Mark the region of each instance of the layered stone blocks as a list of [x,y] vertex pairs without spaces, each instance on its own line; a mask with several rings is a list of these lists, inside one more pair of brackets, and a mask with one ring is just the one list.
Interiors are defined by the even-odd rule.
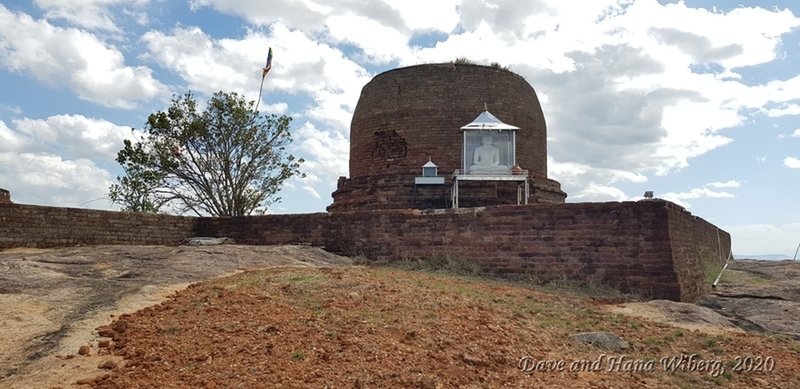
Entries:
[[[462,135],[460,128],[473,120],[485,107],[502,121],[520,127],[516,137],[516,161],[524,169],[529,170],[533,189],[530,202],[563,203],[566,194],[560,190],[560,184],[547,178],[547,159],[546,124],[535,90],[520,76],[507,70],[477,65],[452,63],[419,65],[392,70],[378,75],[363,88],[351,122],[349,178],[341,178],[333,195],[334,203],[328,207],[328,211],[346,211],[376,209],[428,208],[446,208],[439,204],[447,201],[453,172],[462,167]],[[516,188],[513,183],[494,183],[488,191],[468,192],[463,202],[468,206],[507,204],[516,201]],[[447,178],[445,191],[427,187],[414,187],[414,180],[430,157],[439,168],[439,173]],[[512,196],[504,195],[510,191]]]
[[520,206],[500,206],[454,210],[392,210],[239,217],[201,218],[9,204],[0,204],[0,249],[15,247],[42,247],[105,244],[176,244],[191,236],[231,237],[238,243],[259,245],[280,244],[307,244],[321,247],[340,254],[386,260],[430,258],[434,256],[448,256],[476,263],[488,270],[503,275],[534,275],[543,279],[570,279],[588,283],[594,282],[656,298],[692,301],[707,290],[730,252],[730,235],[672,203],[656,200],[634,202],[543,204]]

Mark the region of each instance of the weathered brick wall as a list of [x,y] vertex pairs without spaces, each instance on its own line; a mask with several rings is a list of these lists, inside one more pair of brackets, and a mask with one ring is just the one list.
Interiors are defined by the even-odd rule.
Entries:
[[[377,259],[419,258],[444,255],[475,261],[486,268],[502,274],[534,274],[543,278],[568,278],[602,283],[627,291],[632,291],[659,298],[692,301],[706,285],[698,268],[718,263],[706,253],[717,248],[717,241],[708,239],[711,233],[715,238],[717,228],[701,219],[692,216],[673,204],[662,201],[513,206],[441,211],[391,210],[308,214],[304,215],[274,215],[246,218],[201,218],[198,222],[198,235],[229,236],[238,241],[254,244],[303,243],[324,247],[335,252]],[[729,250],[730,239],[721,240],[722,250]]]
[[10,194],[11,193],[7,190],[0,188],[0,204],[7,203],[11,203]]
[[[328,209],[332,211],[349,211],[376,208],[408,208],[408,195],[413,189],[414,177],[420,174],[422,165],[431,157],[438,166],[440,175],[449,176],[462,165],[462,134],[459,128],[469,123],[483,110],[485,103],[491,112],[505,122],[521,128],[517,133],[516,160],[521,167],[528,169],[536,181],[542,181],[539,192],[534,192],[532,202],[541,193],[541,201],[563,203],[565,195],[556,181],[547,182],[547,153],[545,120],[535,91],[525,79],[512,72],[485,66],[462,64],[428,64],[395,69],[378,75],[363,88],[352,119],[350,137],[350,178],[341,180],[337,190],[333,194],[334,202]],[[477,202],[510,203],[504,198],[483,198]]]
[[175,244],[188,237],[194,236],[195,219],[186,217],[70,208],[63,208],[13,204],[0,204],[0,249],[15,247],[44,247],[107,244]]
[[244,217],[200,218],[10,204],[0,204],[0,249],[12,247],[41,247],[104,244],[175,244],[190,236],[226,236],[245,244],[309,244],[342,254],[376,259],[429,258],[435,256],[449,256],[472,261],[501,274],[532,274],[546,279],[565,278],[601,283],[627,291],[632,291],[659,298],[692,301],[707,290],[730,250],[730,235],[704,220],[693,216],[677,205],[663,201],[640,202],[547,204],[425,211],[407,209]]
[[682,299],[692,301],[703,294],[708,292],[711,284],[721,270],[730,253],[731,243],[731,238],[729,234],[710,223],[693,215],[681,207],[668,202],[669,226],[669,234],[674,264],[681,285]]

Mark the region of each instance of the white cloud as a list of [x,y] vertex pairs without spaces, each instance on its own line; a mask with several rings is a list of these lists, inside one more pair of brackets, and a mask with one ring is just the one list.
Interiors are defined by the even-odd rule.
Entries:
[[587,185],[577,192],[570,194],[571,200],[578,200],[583,202],[606,201],[626,201],[628,198],[623,191],[615,187],[599,184],[592,182]]
[[0,151],[37,152],[55,152],[66,158],[84,158],[100,160],[112,163],[123,143],[123,139],[132,137],[131,128],[117,125],[102,119],[89,118],[82,115],[56,115],[43,120],[26,118],[13,121],[14,131],[10,129],[0,120],[0,139],[8,139],[6,147],[0,146]]
[[[746,86],[736,72],[739,67],[757,65],[776,58],[782,35],[800,25],[800,20],[790,12],[740,7],[726,13],[691,8],[684,4],[660,4],[655,0],[623,1],[611,0],[591,2],[577,7],[567,1],[506,1],[502,5],[478,0],[426,3],[423,8],[435,7],[442,18],[437,21],[432,12],[419,12],[420,4],[372,2],[370,7],[347,1],[317,3],[276,1],[268,7],[254,0],[194,0],[194,7],[206,6],[243,17],[255,24],[272,26],[269,42],[288,42],[280,51],[291,57],[301,51],[319,62],[288,61],[292,74],[276,72],[268,88],[309,90],[316,102],[306,113],[315,121],[324,121],[345,134],[360,87],[366,82],[363,72],[352,78],[353,71],[325,72],[331,58],[344,57],[336,48],[310,40],[308,36],[336,44],[347,42],[362,48],[366,56],[356,60],[383,63],[396,59],[401,65],[452,60],[465,56],[480,63],[501,62],[528,79],[540,95],[548,123],[551,155],[555,161],[583,166],[591,172],[576,174],[551,169],[551,175],[559,179],[571,195],[599,193],[601,187],[611,188],[615,180],[643,182],[649,173],[665,174],[689,166],[691,159],[729,144],[733,140],[723,130],[740,125],[747,119],[742,109],[763,107],[765,103],[785,104],[796,96],[798,78],[774,81],[763,85]],[[407,49],[408,41],[418,30],[452,32],[434,47]],[[704,74],[695,73],[693,65],[718,65],[719,70]],[[353,82],[347,86],[334,80],[343,75]]]
[[653,48],[647,51],[667,63],[700,63],[715,62],[728,69],[765,63],[775,58],[781,35],[800,25],[800,21],[789,10],[775,11],[753,7],[739,7],[725,13],[698,8],[691,8],[682,2],[675,4],[660,4],[654,0],[641,0],[632,3],[620,17],[610,18],[604,24],[622,29],[620,35]]
[[[368,18],[382,24],[398,30],[405,29],[406,25],[400,13],[397,9],[383,1],[330,0],[325,2],[282,0],[274,0],[267,2],[256,0],[190,0],[190,4],[193,8],[206,7],[211,7],[221,12],[240,16],[256,25],[270,25],[274,23],[280,23],[292,29],[297,29],[313,33],[323,31],[329,17],[348,13]],[[454,4],[449,1],[444,4]],[[452,12],[448,16],[452,18]]]
[[56,206],[83,207],[106,209],[110,208],[111,204],[106,198],[108,188],[111,184],[112,175],[107,171],[98,167],[91,161],[87,159],[65,160],[61,156],[47,153],[22,153],[0,152],[0,182],[11,192],[13,200],[18,203],[33,204],[44,204]]
[[702,199],[703,198],[731,198],[736,197],[732,194],[724,191],[716,191],[711,189],[705,188],[693,188],[685,192],[670,192],[662,194],[655,193],[655,197],[674,202],[686,208],[690,208],[692,206],[684,200]]
[[391,7],[397,10],[407,26],[412,30],[421,31],[437,31],[447,33],[453,32],[459,22],[459,17],[457,10],[459,2],[456,0],[439,0],[435,1],[423,0],[406,0],[392,2]]
[[348,13],[343,15],[337,15],[329,17],[326,22],[331,39],[337,44],[351,42],[362,50],[366,61],[381,64],[386,64],[392,61],[408,55],[408,35],[374,20],[361,16]]
[[800,243],[800,223],[790,223],[782,225],[764,224],[755,224],[723,226],[723,229],[729,232],[732,237],[732,248],[735,255],[749,255],[781,254],[792,258],[795,252],[798,243]]
[[12,131],[3,121],[0,121],[0,152],[4,152],[21,151],[26,147],[29,142],[26,138],[17,133],[16,131]]
[[287,112],[289,107],[287,103],[283,102],[279,102],[272,104],[266,104],[266,105],[262,103],[260,109],[266,113],[275,114],[281,115]]
[[362,86],[369,81],[366,69],[346,58],[341,51],[328,45],[314,41],[300,31],[291,31],[279,23],[272,27],[271,34],[266,36],[251,31],[241,40],[229,39],[214,40],[197,27],[177,28],[169,35],[156,31],[147,32],[142,39],[148,46],[150,54],[159,64],[176,72],[187,82],[190,89],[210,93],[220,90],[233,90],[244,94],[252,100],[256,100],[261,78],[261,71],[268,47],[272,47],[274,53],[272,69],[265,80],[262,101],[270,105],[270,91],[276,90],[291,93],[301,92],[310,95],[317,103],[306,112],[318,119],[333,123],[341,131],[346,131]]
[[[63,19],[75,25],[89,29],[94,29],[105,30],[113,32],[119,32],[111,7],[122,5],[140,7],[146,5],[150,0],[83,0],[79,1],[69,0],[33,0],[37,6],[45,11],[45,17],[53,19]],[[126,13],[133,16],[133,11],[125,9]],[[138,15],[139,21],[141,21],[141,15]]]
[[14,106],[2,104],[0,104],[0,109],[7,111],[15,115],[21,115],[22,113],[22,109],[18,106],[14,105]]
[[667,199],[671,199],[672,198],[682,200],[692,199],[707,198],[731,198],[735,195],[726,192],[716,191],[710,189],[704,188],[694,188],[686,192],[681,192],[677,193],[673,192],[666,193],[660,197]]
[[302,127],[295,131],[294,135],[299,152],[306,160],[302,169],[308,175],[307,180],[313,183],[325,183],[334,184],[339,176],[346,176],[348,171],[349,157],[349,141],[344,135],[336,132],[320,130],[310,122],[306,122]]
[[705,185],[706,186],[716,188],[737,188],[741,186],[741,185],[738,181],[734,180],[728,180],[730,181],[722,182],[712,182]]
[[790,137],[800,138],[800,128],[798,128],[791,133]]
[[785,158],[783,162],[785,167],[795,169],[800,169],[800,159],[793,157],[790,156]]
[[149,32],[143,37],[152,57],[163,66],[173,70],[185,79],[191,89],[211,93],[221,88],[241,92],[253,100],[257,98],[261,72],[267,46],[273,48],[273,65],[264,85],[262,108],[265,112],[285,113],[288,107],[284,102],[271,102],[272,91],[307,95],[313,101],[301,114],[315,123],[307,122],[294,132],[296,155],[305,159],[302,169],[307,175],[306,179],[296,178],[287,183],[287,188],[302,188],[316,198],[322,198],[320,191],[331,192],[339,175],[347,175],[349,147],[348,137],[350,121],[362,87],[370,80],[365,69],[348,58],[339,50],[326,44],[315,41],[300,31],[292,31],[280,23],[275,23],[268,35],[250,31],[243,39],[213,39],[197,28],[177,28],[170,34],[154,31]]
[[766,109],[766,112],[769,117],[780,117],[794,115],[800,115],[800,104],[783,104],[778,108]]
[[116,48],[101,41],[94,35],[78,29],[56,27],[44,20],[35,21],[27,14],[12,12],[0,4],[0,35],[3,39],[0,44],[0,64],[15,72],[24,72],[41,81],[53,85],[67,84],[80,98],[106,106],[122,108],[133,108],[137,101],[149,100],[163,93],[167,88],[153,77],[151,69],[141,66],[133,67],[125,66],[123,54]]
[[160,31],[150,31],[143,35],[142,40],[146,45],[152,58],[162,66],[179,74],[188,84],[189,90],[200,91],[210,94],[221,90],[243,92],[250,83],[250,91],[257,87],[261,77],[260,65],[266,56],[265,46],[245,48],[238,41],[225,39],[215,42],[198,27],[176,27],[170,36]]
[[632,173],[624,170],[596,168],[587,165],[576,163],[565,163],[557,162],[548,157],[548,176],[560,182],[563,190],[568,193],[568,201],[623,201],[633,199],[621,190],[611,184],[628,182],[635,183],[642,183],[647,182],[647,177],[641,174]]

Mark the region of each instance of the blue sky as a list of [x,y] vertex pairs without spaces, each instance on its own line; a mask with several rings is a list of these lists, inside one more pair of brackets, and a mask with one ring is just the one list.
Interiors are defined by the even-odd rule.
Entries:
[[113,159],[123,140],[144,123],[148,114],[167,107],[172,94],[192,91],[204,97],[218,90],[241,92],[255,101],[267,46],[275,51],[273,71],[267,77],[261,111],[293,116],[294,154],[305,158],[308,177],[293,179],[281,193],[283,200],[269,210],[276,213],[320,212],[330,203],[337,177],[347,175],[349,123],[362,86],[378,73],[396,67],[466,57],[477,63],[499,62],[525,77],[537,91],[548,123],[549,176],[561,182],[569,201],[636,201],[648,189],[732,233],[735,255],[779,253],[791,257],[800,239],[800,39],[800,5],[796,1],[516,0],[369,1],[335,0],[193,0],[189,1],[143,0],[38,0],[0,2],[0,187],[11,190],[14,202],[113,209],[106,198],[107,188],[121,172]]

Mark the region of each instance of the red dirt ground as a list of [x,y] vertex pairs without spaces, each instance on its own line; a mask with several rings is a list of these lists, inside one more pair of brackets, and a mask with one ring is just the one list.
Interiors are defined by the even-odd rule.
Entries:
[[[737,333],[713,335],[605,312],[597,300],[570,294],[549,293],[498,281],[400,269],[352,266],[332,268],[278,268],[251,272],[195,284],[160,304],[120,318],[110,326],[100,328],[101,335],[113,338],[109,345],[99,348],[99,353],[123,356],[124,364],[109,366],[108,374],[85,381],[98,388],[258,387],[281,388],[452,388],[543,387],[604,388],[689,388],[719,385],[738,388],[769,387],[800,388],[800,343],[787,337]],[[625,351],[609,351],[570,340],[569,334],[585,331],[612,331],[632,344]],[[726,370],[717,376],[712,370],[665,372],[659,359],[684,354],[716,362]],[[537,360],[562,360],[566,364],[562,371],[522,372],[518,362],[527,355]],[[772,371],[732,371],[737,357],[769,357],[774,364]],[[619,371],[609,359],[624,355],[625,360],[655,361],[650,371]],[[573,361],[601,361],[590,371],[569,371]]]

